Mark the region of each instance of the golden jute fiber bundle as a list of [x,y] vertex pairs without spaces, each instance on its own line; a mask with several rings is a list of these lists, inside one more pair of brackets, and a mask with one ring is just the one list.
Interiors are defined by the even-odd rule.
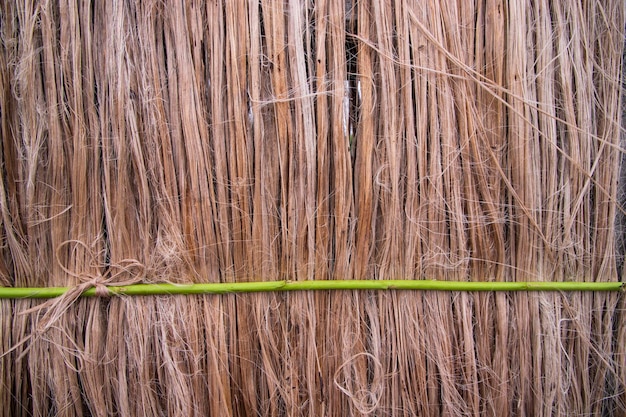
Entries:
[[623,259],[620,188],[623,153],[622,102],[625,3],[621,0],[399,0],[73,1],[0,1],[0,285],[6,287],[77,287],[59,300],[0,300],[0,416],[513,416],[618,416],[626,414],[626,306],[623,294],[600,292],[479,293],[475,292],[362,291],[77,298],[83,289],[129,284],[376,279],[427,279],[463,281],[621,281]]

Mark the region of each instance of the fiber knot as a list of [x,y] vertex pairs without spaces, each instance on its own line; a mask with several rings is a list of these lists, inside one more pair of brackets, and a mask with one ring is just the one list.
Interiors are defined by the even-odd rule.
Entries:
[[[86,291],[91,288],[95,288],[96,297],[107,297],[112,294],[108,287],[132,285],[142,281],[145,275],[145,266],[135,259],[126,259],[114,264],[101,262],[97,262],[97,257],[91,249],[83,242],[76,240],[69,240],[60,244],[56,250],[56,259],[59,266],[67,275],[78,279],[79,283],[69,289],[62,295],[25,311],[20,314],[27,314],[35,312],[46,311],[38,319],[35,333],[31,336],[42,334],[54,325],[62,316],[80,297]],[[88,259],[87,265],[90,271],[99,271],[94,273],[84,271],[77,273],[62,263],[60,253],[65,246],[72,244],[68,259],[75,261],[78,257],[76,253],[82,250],[81,257]],[[105,271],[103,275],[100,271]]]

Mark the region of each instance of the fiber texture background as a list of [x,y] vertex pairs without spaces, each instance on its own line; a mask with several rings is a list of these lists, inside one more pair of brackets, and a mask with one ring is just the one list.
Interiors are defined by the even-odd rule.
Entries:
[[78,286],[66,297],[52,301],[0,300],[0,416],[411,416],[622,416],[626,414],[626,305],[622,293],[309,292],[230,295],[77,299],[82,288],[140,282],[174,283],[333,279],[422,279],[488,281],[621,281],[624,248],[618,248],[619,183],[624,147],[621,141],[625,5],[622,0],[428,0],[314,0],[160,1],[18,0],[0,2],[0,286]]

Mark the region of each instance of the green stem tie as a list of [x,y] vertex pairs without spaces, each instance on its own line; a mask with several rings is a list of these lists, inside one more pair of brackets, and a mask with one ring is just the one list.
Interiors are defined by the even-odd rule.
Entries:
[[[619,291],[624,289],[624,282],[477,282],[455,281],[421,280],[327,280],[317,281],[277,281],[221,283],[181,284],[160,283],[156,284],[138,284],[122,286],[107,286],[110,295],[176,295],[241,293],[260,292],[297,291],[341,290],[410,290],[433,291]],[[58,297],[69,291],[72,287],[50,287],[32,288],[0,287],[0,299],[21,299],[25,298],[42,299]],[[97,296],[95,288],[89,288],[81,294],[86,297]]]

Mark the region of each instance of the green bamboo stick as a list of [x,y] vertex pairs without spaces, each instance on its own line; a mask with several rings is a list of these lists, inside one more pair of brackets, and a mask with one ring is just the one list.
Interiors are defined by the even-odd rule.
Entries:
[[[110,295],[126,295],[131,296],[209,294],[241,293],[283,291],[355,290],[411,290],[434,291],[618,291],[624,289],[624,282],[476,282],[425,280],[327,280],[325,281],[277,281],[221,283],[183,284],[139,284],[123,286],[107,286]],[[42,299],[59,297],[72,288],[69,287],[48,287],[34,288],[0,287],[0,299]],[[96,288],[90,288],[83,292],[82,296],[87,297],[96,296]]]

